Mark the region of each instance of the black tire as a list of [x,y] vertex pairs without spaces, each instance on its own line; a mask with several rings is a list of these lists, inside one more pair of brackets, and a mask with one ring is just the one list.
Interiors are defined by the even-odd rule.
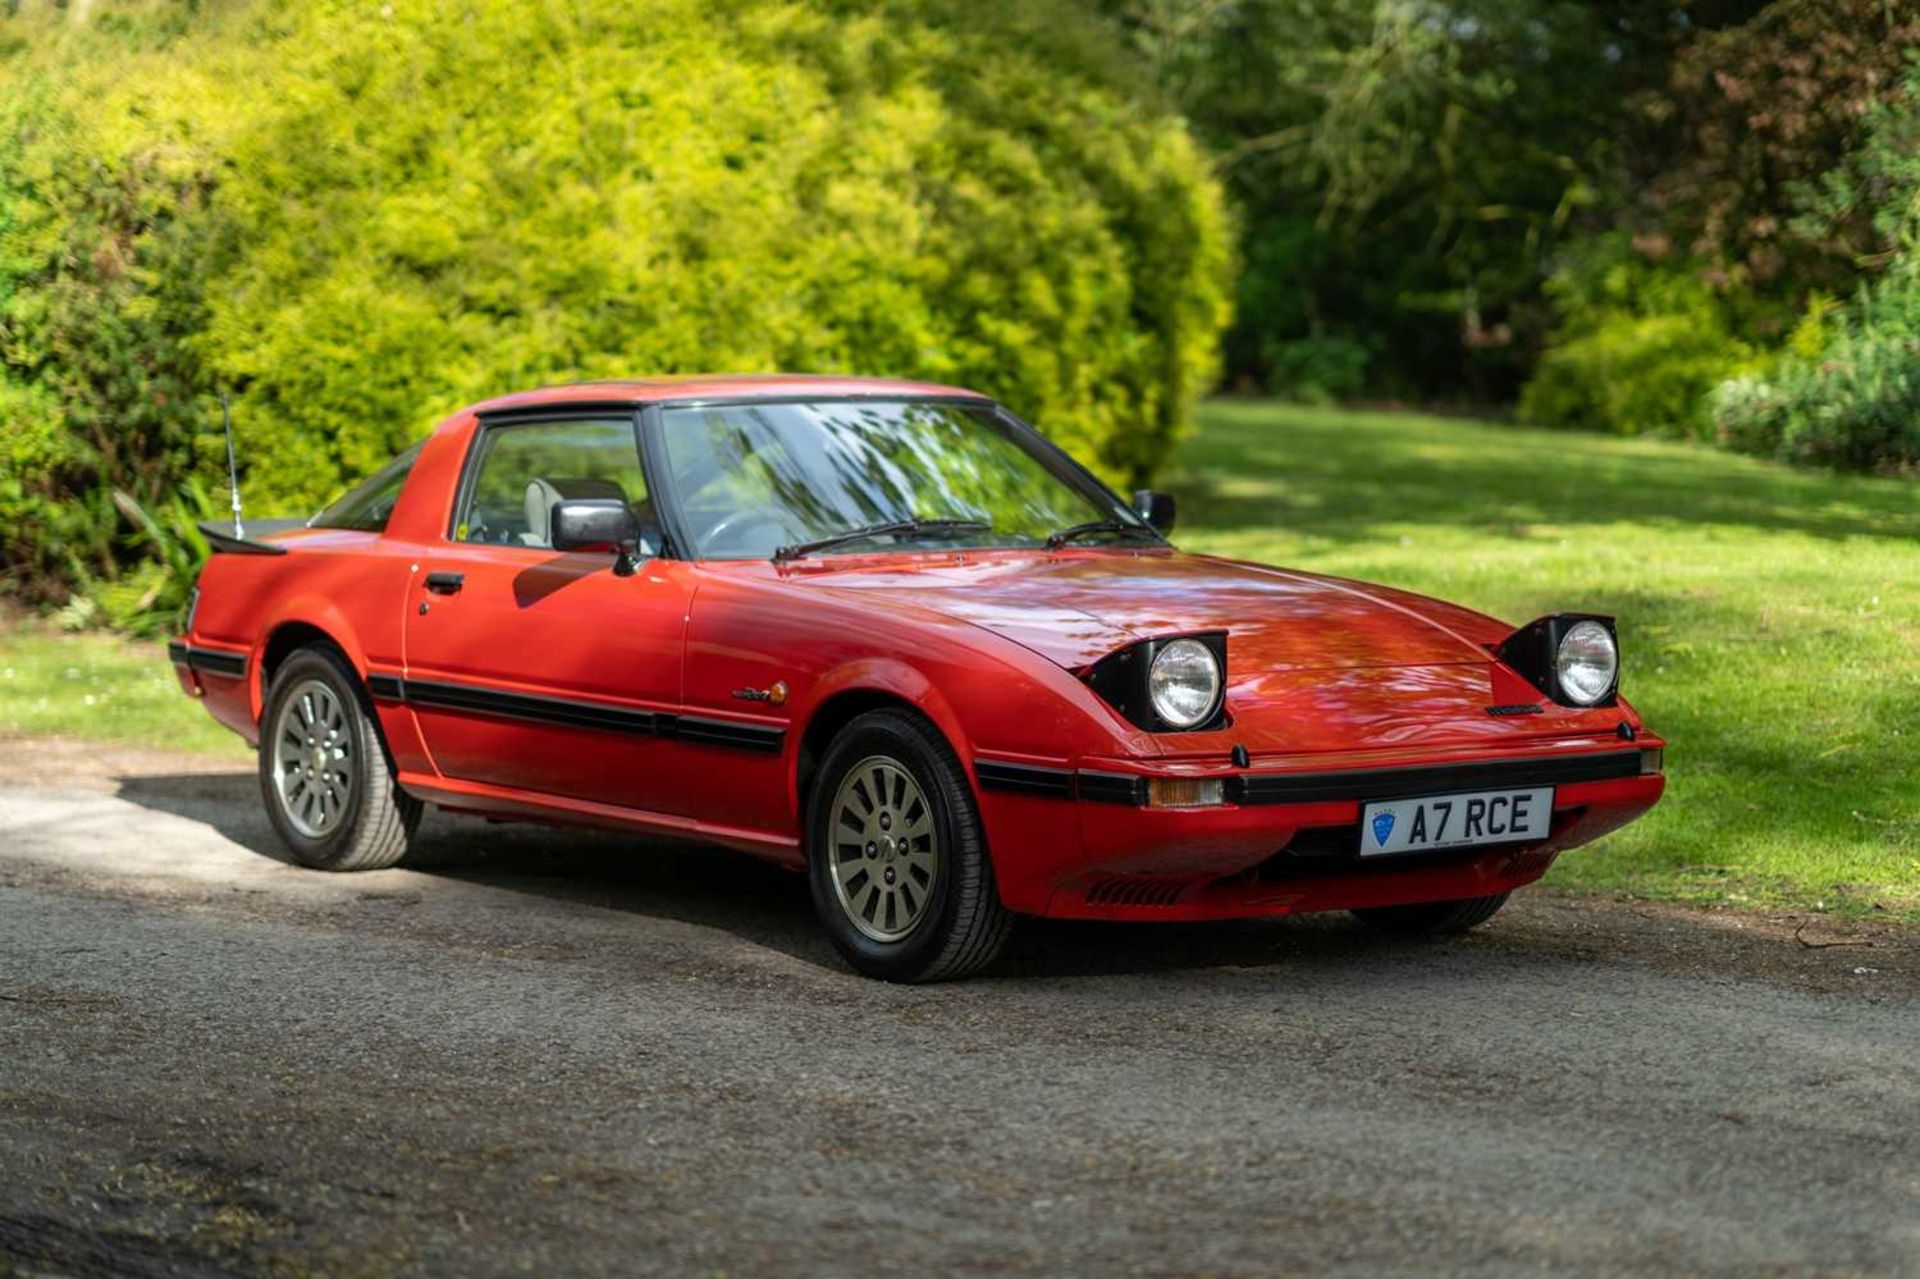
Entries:
[[1509,898],[1510,892],[1475,898],[1399,906],[1356,909],[1350,913],[1369,927],[1400,936],[1437,936],[1463,933],[1485,922],[1500,910]]
[[[972,974],[996,959],[1010,932],[1013,918],[999,900],[982,826],[967,778],[950,745],[932,724],[910,710],[883,709],[860,715],[833,738],[814,780],[808,806],[809,876],[815,910],[836,948],[858,972],[901,984],[950,980]],[[900,858],[866,850],[841,821],[842,787],[851,788],[847,803],[857,804],[863,783],[871,799],[874,776],[897,781],[902,773],[918,791],[933,842],[927,881],[914,882],[930,858],[921,849],[911,790],[899,801]],[[898,938],[876,938],[855,921],[867,905],[868,928],[903,927]],[[878,823],[890,810],[868,805],[871,820]],[[888,904],[878,910],[870,906],[884,895]],[[867,874],[874,877],[862,889],[858,876]]]
[[[259,770],[263,801],[276,832],[301,865],[329,871],[359,871],[392,867],[406,855],[424,805],[400,788],[363,687],[345,657],[332,647],[317,646],[298,649],[278,668],[266,698],[260,733]],[[337,710],[337,725],[330,733],[339,750],[326,753],[327,734],[302,735],[301,707],[292,708],[286,727],[294,729],[300,745],[289,737],[285,753],[277,763],[275,750],[282,728],[282,713],[295,695],[326,705],[324,690],[333,697],[328,714]],[[296,792],[304,799],[311,789],[318,796],[338,796],[336,801],[320,798],[319,818],[289,799],[281,781],[288,769],[314,780]],[[316,778],[314,760],[331,761],[335,786],[322,785],[328,765],[323,762]]]

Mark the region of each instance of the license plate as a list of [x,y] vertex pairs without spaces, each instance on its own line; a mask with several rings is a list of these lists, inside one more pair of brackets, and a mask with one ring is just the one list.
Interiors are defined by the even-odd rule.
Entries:
[[1548,787],[1522,790],[1463,793],[1371,803],[1363,806],[1361,828],[1361,854],[1365,856],[1424,851],[1485,844],[1544,839],[1550,830],[1553,789]]

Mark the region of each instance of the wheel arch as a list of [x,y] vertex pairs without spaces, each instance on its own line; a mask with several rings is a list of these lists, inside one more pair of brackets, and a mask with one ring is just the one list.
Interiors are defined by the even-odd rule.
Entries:
[[913,667],[897,662],[860,663],[823,682],[799,729],[789,781],[793,806],[801,831],[805,830],[813,781],[819,764],[833,738],[850,722],[871,710],[894,707],[914,712],[929,720],[961,760],[970,786],[975,785],[970,764],[971,754],[968,737],[955,712],[931,681]]
[[346,648],[332,635],[321,627],[305,621],[291,620],[282,623],[269,633],[263,646],[260,662],[261,683],[263,690],[271,684],[273,676],[289,657],[300,648],[320,643],[344,652]]
[[274,675],[287,658],[302,647],[324,644],[342,654],[364,689],[368,666],[352,628],[336,608],[327,606],[318,610],[291,608],[282,612],[264,627],[254,663],[256,674],[251,692],[253,717],[257,725],[264,712],[267,693]]

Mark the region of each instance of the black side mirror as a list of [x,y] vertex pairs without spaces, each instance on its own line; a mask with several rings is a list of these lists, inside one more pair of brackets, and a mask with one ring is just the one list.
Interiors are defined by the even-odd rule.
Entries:
[[555,502],[550,509],[551,541],[554,549],[571,551],[610,550],[617,554],[614,571],[617,576],[627,576],[636,571],[643,531],[637,518],[626,502],[616,499],[569,499]]
[[1171,534],[1176,522],[1176,509],[1175,500],[1171,494],[1154,490],[1137,490],[1133,496],[1133,509],[1153,528],[1162,535]]

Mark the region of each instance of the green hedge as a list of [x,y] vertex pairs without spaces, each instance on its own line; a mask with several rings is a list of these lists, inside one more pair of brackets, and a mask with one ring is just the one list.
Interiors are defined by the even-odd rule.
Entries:
[[0,69],[0,400],[6,425],[0,544],[17,592],[47,600],[81,585],[127,622],[177,593],[157,541],[201,511],[220,474],[214,387],[233,387],[251,510],[307,511],[464,401],[539,382],[649,372],[794,369],[917,376],[965,383],[996,394],[1118,482],[1143,480],[1160,465],[1211,377],[1225,312],[1229,238],[1217,186],[1180,124],[1142,95],[1137,71],[1086,18],[1043,4],[893,0],[817,5],[679,0],[580,0],[563,8],[497,0],[396,0],[385,7],[338,1],[211,10],[186,21],[173,6],[109,7],[84,30],[16,18]]
[[1626,235],[1614,234],[1591,241],[1549,282],[1549,292],[1562,317],[1554,342],[1542,355],[1519,401],[1520,418],[1533,424],[1603,431],[1622,435],[1659,434],[1705,439],[1713,437],[1705,400],[1715,385],[1755,360],[1755,350],[1740,337],[1730,304],[1703,280],[1694,264],[1653,262],[1634,249]]
[[1920,270],[1904,260],[1880,280],[1863,287],[1847,308],[1817,307],[1784,353],[1763,371],[1723,382],[1710,397],[1710,407],[1720,440],[1738,449],[1800,463],[1913,476],[1920,473]]

